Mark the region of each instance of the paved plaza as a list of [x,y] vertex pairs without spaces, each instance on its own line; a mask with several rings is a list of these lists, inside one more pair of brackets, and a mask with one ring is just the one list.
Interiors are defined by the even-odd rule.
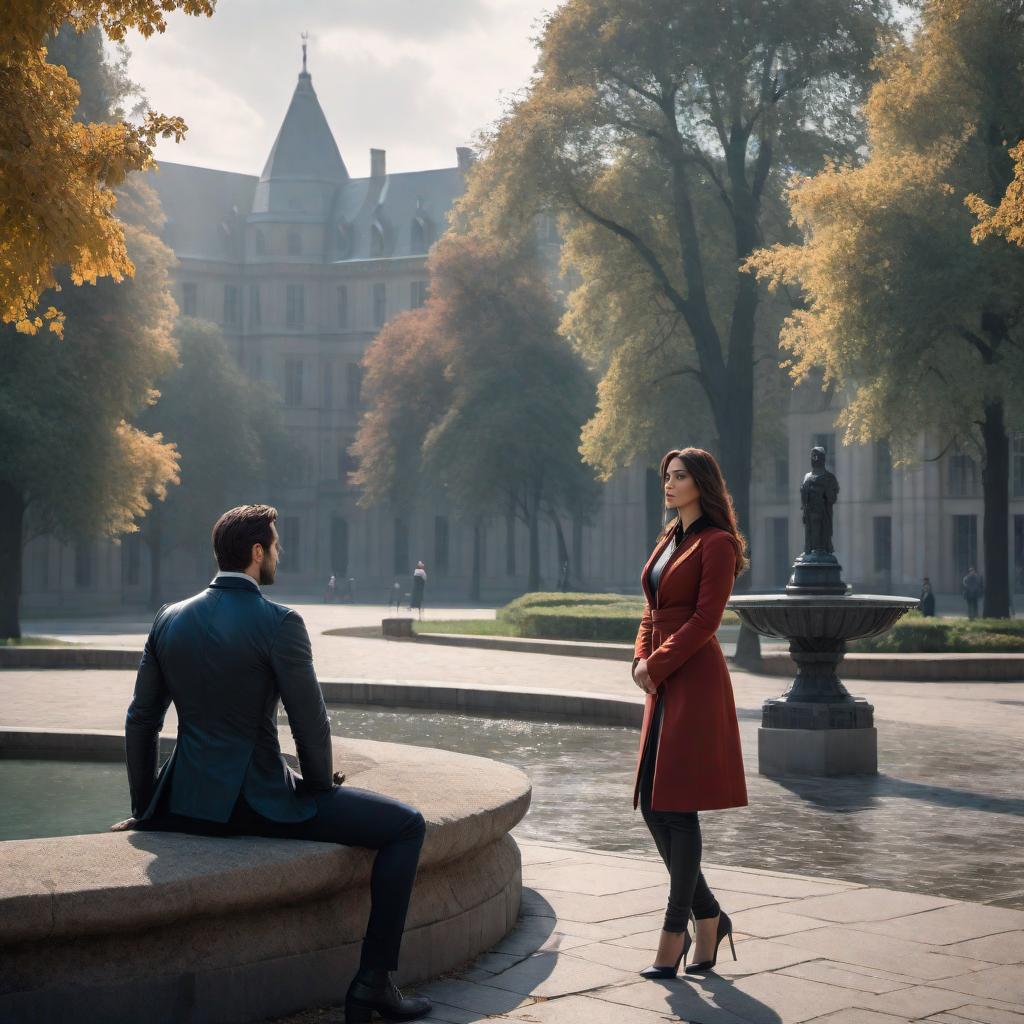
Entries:
[[[1024,1024],[1024,772],[1019,749],[1024,730],[1024,683],[925,683],[849,681],[851,691],[874,702],[879,730],[880,775],[862,780],[768,780],[756,775],[756,729],[761,701],[782,691],[786,680],[734,671],[752,805],[743,811],[704,816],[709,880],[736,923],[738,962],[720,961],[717,975],[660,983],[639,980],[635,972],[650,962],[665,899],[664,869],[641,844],[620,852],[595,849],[567,834],[548,835],[520,825],[525,887],[520,925],[506,940],[457,975],[435,981],[425,989],[438,1004],[433,1020],[455,1024],[494,1018],[550,1024],[649,1024],[670,1019],[715,1024],[819,1021],[837,1024],[885,1024],[922,1020],[944,1023]],[[569,691],[640,698],[622,662],[455,648],[322,635],[323,630],[379,622],[381,608],[303,605],[320,678],[386,680]],[[119,730],[134,680],[131,671],[0,671],[0,726]],[[141,647],[148,622],[121,620],[110,622],[29,622],[26,630],[107,646]],[[342,1021],[341,1008],[327,1008],[288,1019],[303,1024]],[[536,808],[544,803],[544,776],[534,778]],[[634,826],[627,799],[621,809],[624,828]],[[577,754],[577,771],[585,770],[585,752]],[[623,728],[624,749],[636,741]]]

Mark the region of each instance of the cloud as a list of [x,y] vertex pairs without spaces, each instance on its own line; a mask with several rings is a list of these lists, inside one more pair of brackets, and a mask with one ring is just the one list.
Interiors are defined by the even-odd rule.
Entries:
[[288,105],[301,63],[300,32],[309,30],[309,65],[315,88],[351,174],[367,174],[369,147],[387,149],[389,169],[395,171],[454,165],[454,147],[468,143],[501,113],[502,97],[527,83],[535,58],[530,38],[545,7],[536,0],[437,0],[429,5],[402,0],[346,0],[345,4],[315,0],[283,4],[266,0],[221,0],[212,20],[170,15],[166,34],[149,38],[131,37],[129,74],[142,86],[155,110],[182,115],[191,128],[184,145],[160,142],[157,158],[256,174],[260,173]]

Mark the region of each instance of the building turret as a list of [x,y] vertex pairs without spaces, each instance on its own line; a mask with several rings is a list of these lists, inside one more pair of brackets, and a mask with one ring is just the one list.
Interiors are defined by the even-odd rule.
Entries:
[[349,181],[349,176],[313,87],[311,77],[306,68],[306,46],[303,42],[303,66],[288,109],[256,188],[252,210],[253,214],[281,215],[272,220],[324,219],[330,210],[337,188]]

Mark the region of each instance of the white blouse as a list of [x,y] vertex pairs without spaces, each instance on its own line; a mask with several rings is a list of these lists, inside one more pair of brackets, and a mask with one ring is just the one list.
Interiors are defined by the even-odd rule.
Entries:
[[650,575],[650,586],[652,594],[657,592],[660,578],[677,547],[675,536],[673,536],[663,551],[655,565],[651,568]]

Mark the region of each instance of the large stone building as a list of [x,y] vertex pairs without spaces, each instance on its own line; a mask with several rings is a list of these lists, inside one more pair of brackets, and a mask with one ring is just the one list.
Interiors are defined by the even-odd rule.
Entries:
[[[458,148],[456,167],[389,175],[384,150],[371,150],[369,178],[350,177],[304,66],[266,166],[258,177],[166,162],[154,178],[167,218],[164,238],[178,256],[174,287],[181,312],[220,324],[242,370],[278,392],[301,458],[279,490],[280,530],[286,554],[279,575],[281,592],[317,594],[331,573],[355,579],[358,599],[383,602],[396,576],[406,583],[417,558],[427,562],[432,596],[465,597],[469,584],[473,532],[445,508],[360,510],[345,476],[351,464],[347,451],[359,424],[362,354],[388,317],[426,301],[425,255],[444,228],[472,154]],[[752,505],[753,588],[781,587],[803,539],[797,491],[812,443],[824,443],[842,486],[835,544],[848,580],[860,589],[916,593],[922,576],[930,575],[944,607],[955,608],[959,577],[980,559],[980,470],[967,454],[954,453],[907,471],[892,472],[885,445],[837,449],[833,424],[840,398],[806,387],[792,395],[787,449],[755,469]],[[25,612],[143,605],[148,594],[147,553],[135,539],[67,545],[42,536],[26,546]],[[608,483],[591,525],[565,523],[575,583],[591,589],[638,590],[638,574],[660,511],[660,492],[649,470],[634,465]],[[527,538],[522,524],[492,521],[484,542],[482,581],[485,600],[501,600],[525,589]],[[1010,548],[1017,590],[1024,589],[1024,434],[1013,438]],[[211,570],[213,562],[172,552],[164,568],[165,596],[173,599],[194,589]],[[554,528],[544,527],[541,555],[545,582],[553,587],[559,564]],[[542,229],[544,244],[558,244],[549,226]],[[922,437],[922,457],[935,449]]]

